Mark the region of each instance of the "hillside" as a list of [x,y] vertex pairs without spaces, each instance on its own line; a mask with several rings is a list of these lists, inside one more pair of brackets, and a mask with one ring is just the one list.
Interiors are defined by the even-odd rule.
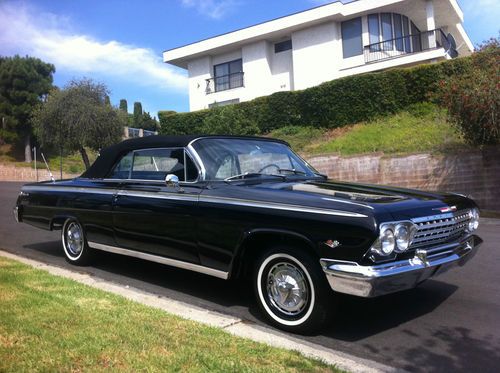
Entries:
[[328,153],[339,153],[343,155],[350,155],[374,152],[382,152],[388,154],[403,154],[421,152],[444,153],[457,151],[465,147],[464,141],[453,127],[446,120],[446,111],[434,105],[425,103],[411,106],[405,111],[349,126],[332,129],[321,129],[309,127],[293,126],[287,126],[271,132],[267,136],[282,139],[290,143],[293,149],[304,155],[310,155]]

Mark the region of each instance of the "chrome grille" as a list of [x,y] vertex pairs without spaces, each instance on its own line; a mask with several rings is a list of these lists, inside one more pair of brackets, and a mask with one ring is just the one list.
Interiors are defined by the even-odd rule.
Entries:
[[426,246],[430,246],[450,241],[450,240],[458,238],[463,235],[470,219],[469,210],[468,210],[420,218],[411,219],[412,221],[417,227],[417,231],[411,244],[410,249]]

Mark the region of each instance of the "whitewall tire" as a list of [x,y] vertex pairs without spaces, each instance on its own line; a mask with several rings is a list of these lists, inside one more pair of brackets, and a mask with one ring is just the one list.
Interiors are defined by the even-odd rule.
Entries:
[[62,244],[66,260],[70,263],[77,265],[86,265],[91,261],[92,251],[88,246],[83,228],[83,227],[75,218],[68,218],[65,222],[62,229],[61,236]]
[[310,256],[298,249],[281,247],[276,247],[263,254],[256,263],[253,281],[257,302],[263,313],[270,322],[281,329],[303,334],[309,334],[313,333],[326,322],[329,308],[332,298],[332,292],[328,287],[320,266]]

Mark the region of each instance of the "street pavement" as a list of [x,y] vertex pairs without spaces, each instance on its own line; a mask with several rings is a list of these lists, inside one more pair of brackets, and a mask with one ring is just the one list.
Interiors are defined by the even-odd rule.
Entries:
[[[464,267],[452,270],[409,291],[374,299],[364,299],[342,295],[338,296],[339,306],[329,325],[319,335],[300,338],[326,347],[414,372],[452,372],[480,370],[484,372],[500,372],[500,220],[482,218],[479,234],[485,241],[478,254]],[[65,261],[60,242],[60,232],[49,232],[15,222],[12,211],[21,183],[0,182],[0,249],[50,264],[86,273],[125,286],[130,286],[207,309],[228,314],[261,325],[265,324],[258,312],[251,290],[243,283],[225,281],[200,274],[169,267],[136,259],[103,252],[98,255],[96,263],[89,267],[73,267]]]

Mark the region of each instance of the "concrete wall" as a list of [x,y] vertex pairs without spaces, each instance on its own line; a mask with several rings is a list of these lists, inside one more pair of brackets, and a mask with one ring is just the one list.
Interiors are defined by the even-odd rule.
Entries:
[[453,155],[441,156],[436,156],[428,154],[419,154],[402,157],[385,157],[381,154],[373,154],[355,157],[341,157],[334,155],[317,156],[307,159],[319,172],[326,174],[333,179],[366,183],[385,184],[417,189],[449,191],[470,195],[479,205],[483,209],[500,211],[500,149],[491,148],[483,151]]
[[[17,167],[9,165],[0,164],[0,181],[18,181],[35,182],[37,181],[35,169],[27,167]],[[38,169],[38,181],[50,180],[50,176],[45,168],[41,169]],[[73,174],[63,173],[63,178],[73,178],[79,176],[79,174]],[[58,180],[60,175],[59,170],[52,170],[53,175],[56,180]]]

